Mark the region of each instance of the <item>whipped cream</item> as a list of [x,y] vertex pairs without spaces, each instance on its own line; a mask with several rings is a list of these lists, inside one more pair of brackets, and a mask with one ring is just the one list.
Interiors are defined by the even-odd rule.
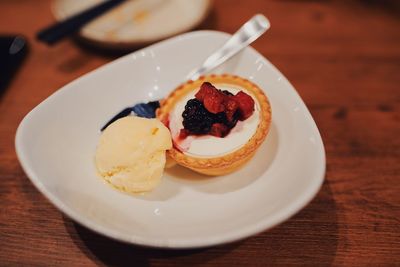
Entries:
[[229,84],[214,84],[215,87],[222,90],[227,90],[233,94],[242,91],[246,93],[252,97],[255,103],[255,109],[252,115],[244,121],[238,121],[235,127],[231,129],[230,133],[226,136],[222,138],[210,135],[196,136],[191,135],[183,140],[178,142],[180,130],[184,128],[182,122],[183,121],[182,114],[185,108],[187,101],[194,98],[199,89],[199,88],[192,91],[182,98],[175,106],[169,116],[169,126],[175,146],[187,155],[200,158],[203,157],[213,157],[222,156],[232,152],[242,147],[255,133],[258,127],[260,119],[260,108],[258,102],[252,93],[238,86]]

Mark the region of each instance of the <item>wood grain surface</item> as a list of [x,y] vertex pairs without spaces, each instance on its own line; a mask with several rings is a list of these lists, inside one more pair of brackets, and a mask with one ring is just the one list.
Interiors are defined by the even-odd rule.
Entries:
[[22,118],[34,107],[60,87],[80,76],[116,58],[116,56],[85,48],[71,40],[66,40],[53,47],[48,47],[34,40],[35,32],[53,21],[48,0],[1,0],[0,5],[0,33],[21,33],[29,39],[30,52],[23,66],[7,90],[0,98],[0,266],[7,266],[211,266],[266,266],[273,265],[400,266],[400,87],[400,13],[397,1],[331,1],[281,0],[277,1],[247,0],[215,0],[212,12],[202,27],[233,33],[243,22],[258,12],[267,14],[273,26],[266,36],[255,42],[254,46],[284,73],[296,88],[309,108],[322,134],[327,153],[327,172],[325,181],[319,193],[309,205],[288,221],[271,230],[237,243],[200,250],[168,251],[141,248],[120,243],[101,236],[76,224],[64,216],[35,189],[22,170],[17,160],[14,147],[15,131]]

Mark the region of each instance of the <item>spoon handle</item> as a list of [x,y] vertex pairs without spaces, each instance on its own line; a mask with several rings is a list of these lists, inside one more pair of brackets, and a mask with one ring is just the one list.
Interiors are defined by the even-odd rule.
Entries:
[[199,68],[195,69],[186,76],[187,80],[196,80],[200,76],[206,73],[215,68],[227,60],[247,46],[254,41],[264,33],[270,28],[270,22],[265,16],[261,14],[257,14],[248,21],[235,33],[232,36],[224,45],[208,57],[204,62]]

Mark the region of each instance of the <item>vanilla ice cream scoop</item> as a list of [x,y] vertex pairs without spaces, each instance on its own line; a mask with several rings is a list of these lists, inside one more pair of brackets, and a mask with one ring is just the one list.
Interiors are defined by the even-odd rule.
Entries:
[[100,138],[95,157],[96,166],[99,173],[103,178],[116,188],[127,192],[136,193],[150,191],[160,183],[166,160],[166,156],[165,152],[172,147],[171,135],[167,127],[157,119],[149,119],[133,116],[129,116],[120,119],[111,124],[105,129]]

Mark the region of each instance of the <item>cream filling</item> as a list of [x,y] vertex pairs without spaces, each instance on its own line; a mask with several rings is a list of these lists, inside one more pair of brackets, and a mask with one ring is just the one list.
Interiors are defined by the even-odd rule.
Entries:
[[253,94],[243,88],[228,84],[216,84],[215,86],[219,89],[228,91],[234,94],[240,91],[243,91],[252,97],[255,102],[255,109],[253,114],[244,121],[238,121],[237,125],[233,128],[227,136],[221,138],[210,135],[198,136],[189,136],[182,141],[178,141],[179,133],[183,126],[182,122],[183,120],[182,115],[187,101],[195,97],[198,89],[194,90],[181,99],[175,106],[169,117],[169,126],[174,143],[184,154],[195,157],[213,157],[222,156],[232,152],[242,147],[255,133],[258,127],[260,119],[260,108],[258,103]]

